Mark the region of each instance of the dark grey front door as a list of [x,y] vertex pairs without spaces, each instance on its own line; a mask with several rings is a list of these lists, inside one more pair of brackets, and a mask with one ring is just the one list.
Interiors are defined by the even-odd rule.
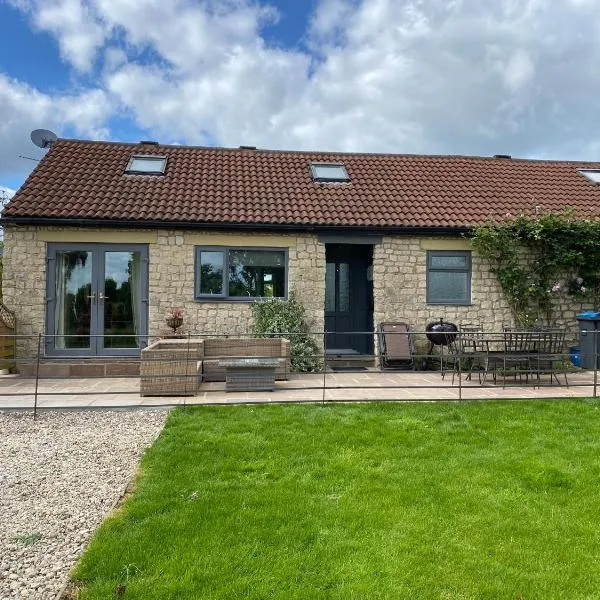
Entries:
[[328,244],[326,248],[326,297],[325,308],[326,350],[327,354],[342,355],[371,354],[373,349],[372,283],[368,274],[369,268],[372,263],[372,245]]
[[148,250],[146,245],[136,244],[127,245],[97,244],[50,244],[48,252],[47,333],[46,351],[50,354],[69,355],[136,355],[145,343],[147,334],[148,292],[147,274]]

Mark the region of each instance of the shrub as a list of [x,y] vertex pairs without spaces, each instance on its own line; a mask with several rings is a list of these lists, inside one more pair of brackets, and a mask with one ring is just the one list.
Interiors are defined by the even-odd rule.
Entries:
[[261,300],[252,304],[253,324],[253,333],[260,337],[281,337],[284,333],[290,340],[291,365],[293,371],[302,372],[316,372],[322,370],[323,362],[320,356],[321,352],[315,342],[310,336],[304,308],[296,298],[295,293],[291,292],[288,300],[276,299]]
[[545,213],[528,216],[523,214],[515,218],[510,217],[501,222],[475,228],[470,242],[480,255],[490,261],[492,271],[496,273],[517,324],[524,326],[531,326],[543,317],[549,325],[552,321],[554,307],[566,294],[582,302],[590,303],[596,311],[600,306],[600,224],[597,220],[578,218],[571,210],[566,210],[561,214]]

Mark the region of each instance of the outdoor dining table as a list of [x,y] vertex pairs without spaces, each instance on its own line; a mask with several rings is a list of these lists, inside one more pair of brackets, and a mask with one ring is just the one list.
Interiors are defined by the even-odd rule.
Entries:
[[[507,329],[501,332],[484,333],[479,331],[459,331],[458,344],[461,357],[473,358],[473,362],[483,373],[479,380],[484,383],[489,373],[493,374],[494,383],[498,374],[502,375],[504,385],[508,375],[523,377],[536,376],[539,381],[541,373],[548,373],[558,381],[555,371],[555,365],[565,361],[564,349],[565,331],[558,329]],[[565,382],[568,386],[566,371],[564,371]]]

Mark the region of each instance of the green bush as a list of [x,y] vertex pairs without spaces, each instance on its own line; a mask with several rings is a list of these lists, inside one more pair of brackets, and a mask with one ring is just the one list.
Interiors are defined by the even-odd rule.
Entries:
[[253,324],[253,333],[260,337],[283,337],[287,337],[290,341],[291,362],[292,370],[298,372],[317,372],[322,370],[323,362],[320,356],[321,352],[318,346],[310,336],[304,308],[297,300],[293,291],[288,300],[276,299],[261,300],[252,304]]
[[552,324],[554,307],[565,301],[574,299],[587,304],[597,310],[600,306],[600,224],[597,220],[577,217],[571,210],[567,209],[562,213],[546,213],[531,215],[522,214],[517,217],[475,228],[470,241],[479,254],[490,262],[492,271],[496,273],[517,325],[529,327],[544,319],[547,324]]

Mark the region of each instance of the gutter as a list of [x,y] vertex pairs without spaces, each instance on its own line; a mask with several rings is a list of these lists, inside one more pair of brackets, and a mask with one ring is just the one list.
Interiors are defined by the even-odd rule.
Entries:
[[47,225],[86,227],[117,227],[143,229],[159,228],[164,229],[184,229],[188,230],[211,229],[229,230],[233,229],[246,230],[255,230],[279,232],[283,231],[292,232],[353,233],[372,234],[427,235],[441,236],[466,234],[472,231],[473,227],[431,226],[360,226],[277,224],[253,223],[225,223],[173,221],[158,220],[152,221],[139,221],[100,219],[70,219],[46,217],[9,217],[0,217],[0,227],[8,224],[23,225]]

